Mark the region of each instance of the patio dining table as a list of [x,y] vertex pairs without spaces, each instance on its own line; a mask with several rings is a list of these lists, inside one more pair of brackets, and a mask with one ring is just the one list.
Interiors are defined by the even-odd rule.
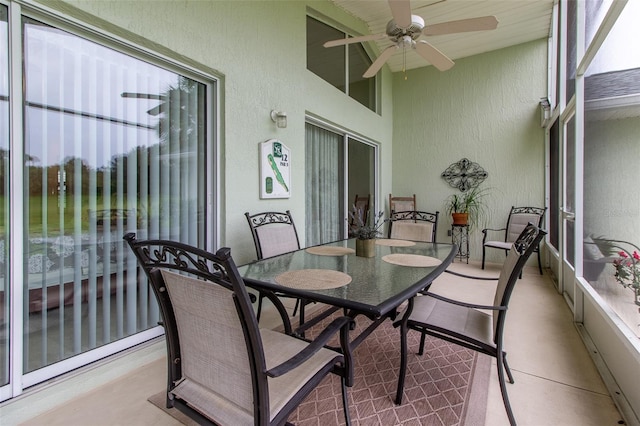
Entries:
[[[413,305],[413,297],[427,288],[435,278],[445,271],[457,253],[456,244],[415,242],[403,240],[384,239],[376,240],[375,256],[368,258],[355,255],[356,239],[348,239],[307,248],[250,263],[239,267],[239,272],[250,286],[260,290],[268,290],[301,298],[309,302],[320,302],[332,307],[295,330],[301,335],[311,326],[337,310],[342,309],[353,319],[363,314],[373,322],[358,335],[350,339],[349,345],[354,349],[387,318],[394,320],[398,315],[400,305],[408,301],[403,318],[407,318]],[[399,389],[406,373],[407,352],[406,333],[401,332],[401,362],[399,376]],[[353,376],[347,380],[349,386],[353,385]],[[400,393],[396,398],[396,403],[401,403]]]

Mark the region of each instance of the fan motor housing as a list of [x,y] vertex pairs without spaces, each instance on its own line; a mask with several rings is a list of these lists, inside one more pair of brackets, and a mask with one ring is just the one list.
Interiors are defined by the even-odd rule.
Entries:
[[387,35],[391,38],[397,40],[401,38],[406,35],[410,36],[414,41],[421,35],[424,28],[424,19],[417,15],[411,15],[411,24],[408,28],[403,28],[397,25],[397,24],[393,19],[388,22],[386,30]]

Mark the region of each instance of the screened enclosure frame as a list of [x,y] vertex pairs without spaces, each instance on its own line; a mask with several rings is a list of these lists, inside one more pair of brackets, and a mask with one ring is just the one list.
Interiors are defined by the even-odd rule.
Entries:
[[[638,195],[636,186],[626,192],[624,197],[617,197],[616,188],[627,188],[619,177],[637,156],[637,139],[629,131],[631,123],[638,124],[638,115],[616,114],[621,107],[633,104],[637,108],[639,98],[638,85],[629,84],[640,71],[639,56],[618,54],[616,47],[629,52],[638,52],[638,38],[630,35],[639,33],[631,16],[637,16],[637,3],[632,0],[617,0],[609,2],[582,2],[571,0],[561,0],[554,7],[553,43],[549,43],[549,98],[553,109],[543,125],[546,129],[548,178],[555,178],[553,166],[557,175],[562,176],[568,172],[575,183],[575,208],[574,237],[570,247],[562,247],[562,196],[564,188],[562,178],[555,180],[556,188],[547,187],[548,197],[557,196],[556,209],[550,208],[547,222],[557,228],[549,230],[560,234],[560,241],[551,239],[547,245],[552,271],[570,309],[577,329],[620,412],[628,423],[637,423],[640,404],[637,369],[629,369],[627,365],[636,365],[640,357],[637,322],[638,311],[633,299],[633,292],[619,284],[614,261],[620,253],[608,251],[607,240],[638,238],[636,220],[632,226],[628,217],[637,211],[637,204],[630,206],[628,200],[636,200]],[[563,148],[567,136],[566,125],[572,121],[574,142],[571,154],[576,160],[572,171],[565,170]],[[568,255],[574,258],[572,274],[564,274],[563,263]],[[599,106],[607,112],[596,118],[589,118]],[[627,36],[618,39],[611,37],[617,29]],[[560,148],[559,162],[557,153],[550,152],[550,147]],[[626,144],[636,150],[617,151]],[[597,62],[599,54],[604,54],[601,63]]]

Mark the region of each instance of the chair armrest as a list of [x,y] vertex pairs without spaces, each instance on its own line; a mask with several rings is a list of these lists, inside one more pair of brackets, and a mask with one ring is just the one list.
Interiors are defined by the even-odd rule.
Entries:
[[423,297],[425,296],[434,298],[440,300],[444,302],[453,304],[465,307],[478,309],[497,310],[505,310],[508,308],[505,306],[481,305],[473,304],[447,298],[443,296],[433,293],[425,293]]
[[353,323],[353,319],[345,315],[334,320],[321,332],[319,336],[312,341],[303,350],[286,361],[270,369],[265,373],[270,377],[278,377],[298,367],[326,345],[336,332],[340,331],[341,346],[345,360],[345,364],[348,366],[347,371],[351,370],[351,352],[347,338],[350,325]]
[[483,231],[481,232],[486,233],[486,231],[506,231],[506,228],[485,228],[481,230]]
[[506,232],[506,228],[501,228],[497,229],[493,228],[485,228],[481,231],[483,234],[483,244],[485,243],[487,236],[487,231],[491,231],[498,232],[502,231]]
[[[288,335],[292,335],[293,331],[291,324],[290,319],[286,310],[280,299],[276,296],[274,292],[268,290],[260,289],[253,287],[246,283],[246,286],[256,291],[270,300],[280,315],[284,329],[284,333]],[[252,303],[254,301],[252,298]],[[251,299],[251,293],[250,296]]]

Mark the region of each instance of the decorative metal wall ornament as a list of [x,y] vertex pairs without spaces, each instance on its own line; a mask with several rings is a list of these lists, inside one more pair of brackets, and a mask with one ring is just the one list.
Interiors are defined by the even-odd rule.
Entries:
[[488,174],[479,164],[471,161],[466,158],[463,158],[456,163],[451,164],[441,175],[452,187],[457,188],[462,192],[464,192],[479,185],[483,181],[487,178]]

